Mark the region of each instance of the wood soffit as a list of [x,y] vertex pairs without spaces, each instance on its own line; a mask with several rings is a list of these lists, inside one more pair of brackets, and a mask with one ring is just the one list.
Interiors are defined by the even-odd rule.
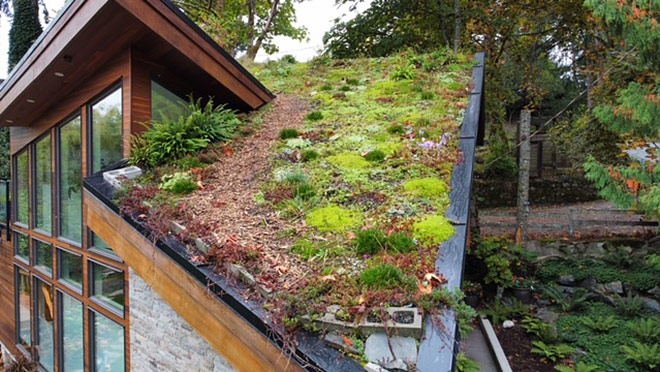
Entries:
[[201,86],[204,93],[213,93],[217,96],[216,101],[225,101],[232,107],[244,111],[258,108],[271,100],[274,96],[245,69],[213,41],[168,0],[72,0],[61,12],[14,69],[6,81],[0,84],[0,126],[31,126],[46,111],[74,89],[81,86],[87,77],[98,72],[104,64],[123,50],[131,48],[178,74],[193,87]]

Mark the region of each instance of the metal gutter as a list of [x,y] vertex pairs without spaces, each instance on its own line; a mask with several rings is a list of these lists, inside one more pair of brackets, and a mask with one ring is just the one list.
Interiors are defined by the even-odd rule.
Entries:
[[[461,128],[459,143],[459,147],[463,155],[463,162],[454,166],[451,183],[450,202],[446,217],[454,223],[456,234],[440,246],[436,263],[436,269],[448,280],[446,285],[450,290],[461,288],[466,250],[469,237],[469,215],[472,190],[472,183],[476,146],[482,142],[485,114],[485,100],[484,89],[485,67],[485,53],[477,53],[475,57],[478,64],[474,68],[472,76],[473,88]],[[426,318],[425,333],[419,352],[417,368],[419,372],[452,372],[455,368],[456,356],[460,349],[457,319],[453,311],[448,309],[437,319]]]

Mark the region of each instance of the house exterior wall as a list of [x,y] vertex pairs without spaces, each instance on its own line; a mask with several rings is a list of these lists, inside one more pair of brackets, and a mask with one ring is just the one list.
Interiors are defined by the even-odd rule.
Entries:
[[131,370],[145,372],[192,371],[234,372],[234,368],[180,316],[134,271],[130,268],[129,275],[129,295],[131,306],[130,330],[131,338],[130,350],[131,354]]

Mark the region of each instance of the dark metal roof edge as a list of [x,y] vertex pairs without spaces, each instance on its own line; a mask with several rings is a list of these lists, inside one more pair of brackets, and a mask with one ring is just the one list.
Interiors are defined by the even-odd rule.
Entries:
[[199,35],[203,38],[215,49],[219,52],[242,73],[260,89],[266,93],[271,99],[277,97],[257,79],[241,64],[223,48],[218,44],[180,9],[170,0],[160,0],[169,8]]
[[[229,285],[226,279],[214,272],[206,265],[195,265],[191,263],[184,245],[173,238],[169,237],[157,241],[155,245],[168,256],[202,284],[207,287],[222,301],[234,311],[251,326],[261,333],[278,348],[283,349],[284,345],[281,335],[264,320],[264,314],[260,306],[257,302],[245,300],[235,288],[239,283]],[[296,357],[292,359],[306,370],[315,372],[319,371],[338,372],[360,372],[365,370],[357,362],[326,345],[317,338],[302,334],[297,337],[298,344],[295,351]],[[112,200],[91,182],[95,178],[102,178],[102,173],[98,173],[83,180],[84,187],[97,198],[125,221],[135,228],[139,233],[148,238],[150,234],[146,227],[134,218],[128,218],[121,215],[119,208]],[[121,161],[117,166],[122,166]]]
[[30,57],[38,47],[39,47],[43,40],[60,20],[66,12],[70,9],[74,2],[74,0],[67,0],[62,8],[55,17],[42,32],[38,38],[34,41],[32,45],[19,61],[12,69],[9,73],[7,77],[4,81],[0,82],[0,92],[4,89],[6,85],[10,83],[15,76],[17,72],[21,67]]
[[[417,367],[419,372],[450,372],[456,369],[456,355],[459,349],[460,337],[458,333],[458,323],[452,310],[440,316],[445,329],[441,330],[430,320],[426,322],[425,334],[420,347]],[[459,216],[461,220],[468,222],[456,224],[458,233],[440,246],[436,266],[440,273],[448,272],[442,266],[452,265],[456,262],[445,262],[443,252],[456,243],[453,247],[463,250],[457,254],[461,257],[458,283],[447,283],[454,287],[462,287],[462,278],[464,270],[466,248],[468,243],[469,218],[465,216]],[[467,208],[458,208],[469,215],[472,190],[472,184],[474,165],[474,156],[477,143],[478,135],[461,138],[461,143],[470,147],[466,152],[470,154],[469,158],[464,158],[463,166],[470,166],[469,186],[450,193],[450,205],[449,210],[457,203],[467,201]],[[477,84],[473,81],[474,85],[480,87],[481,91],[471,93],[470,98],[471,103],[478,104],[480,109],[466,112],[462,126],[469,125],[474,127],[468,132],[479,133],[479,126],[484,124],[482,119],[485,106],[482,99],[484,94],[484,84]],[[478,63],[473,70],[473,80],[485,77],[485,53],[481,52],[474,56]],[[436,353],[446,353],[451,352],[451,357],[439,358]],[[452,181],[459,170],[460,165],[456,165],[452,173]],[[449,338],[453,345],[446,345],[443,338]],[[441,347],[438,351],[437,347]]]

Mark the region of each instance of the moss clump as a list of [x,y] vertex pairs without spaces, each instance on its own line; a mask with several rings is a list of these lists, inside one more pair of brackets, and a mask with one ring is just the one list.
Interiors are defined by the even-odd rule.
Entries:
[[382,289],[387,288],[399,287],[403,285],[415,285],[413,278],[406,277],[400,268],[391,264],[379,264],[363,271],[360,277],[360,280],[363,285],[369,288],[378,288]]
[[280,139],[287,140],[285,139],[290,139],[299,137],[299,133],[296,129],[290,128],[285,128],[280,131]]
[[402,148],[403,147],[401,143],[395,142],[388,142],[390,141],[383,143],[378,145],[377,148],[378,150],[383,152],[386,156],[392,156],[399,152]]
[[448,191],[448,187],[445,182],[439,179],[429,177],[431,178],[416,179],[409,181],[404,184],[404,189],[409,193],[415,196],[420,197],[426,197],[431,198],[443,195]]
[[357,253],[362,254],[368,254],[372,255],[376,254],[385,248],[387,244],[388,239],[384,232],[378,229],[368,229],[357,233],[357,236],[354,244],[356,249]]
[[330,206],[319,208],[312,211],[307,215],[306,220],[307,224],[317,228],[321,231],[328,231],[341,232],[355,228],[361,224],[361,220],[359,214],[335,205],[330,205]]
[[331,85],[327,84],[323,85],[320,89],[322,91],[330,91],[334,88]]
[[310,121],[317,121],[322,120],[324,116],[322,112],[318,111],[313,111],[315,112],[312,112],[307,115],[307,119]]
[[295,242],[291,248],[291,251],[301,256],[303,259],[308,260],[319,254],[320,250],[314,243],[307,239],[303,238],[304,239],[299,239]]
[[316,151],[312,150],[306,150],[301,153],[300,159],[302,162],[306,162],[316,160],[319,156],[319,155]]
[[328,157],[328,161],[332,164],[341,168],[352,169],[362,169],[367,168],[371,166],[370,162],[364,159],[363,157],[356,154],[348,153],[345,153],[337,155]]
[[365,155],[365,159],[371,162],[377,163],[381,163],[385,160],[386,156],[384,152],[380,150],[373,150]]
[[414,237],[421,241],[422,243],[430,245],[437,245],[445,241],[455,234],[455,229],[445,217],[437,215],[430,215],[413,225]]
[[392,234],[388,239],[387,249],[399,253],[407,253],[413,250],[416,246],[414,240],[405,233],[403,232],[398,232]]

